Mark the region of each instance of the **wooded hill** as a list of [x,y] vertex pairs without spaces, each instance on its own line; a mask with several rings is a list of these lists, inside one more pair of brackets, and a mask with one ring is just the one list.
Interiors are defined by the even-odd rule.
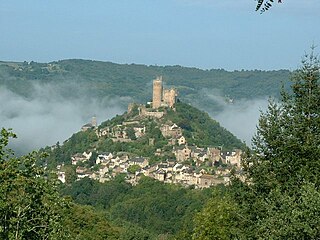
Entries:
[[157,76],[162,75],[165,86],[174,86],[179,91],[182,101],[193,104],[201,109],[209,107],[214,111],[219,111],[221,107],[214,96],[224,97],[226,101],[232,100],[261,98],[268,96],[279,96],[279,89],[282,83],[288,88],[288,81],[290,72],[288,70],[268,71],[253,70],[229,71],[221,69],[202,70],[202,69],[177,66],[151,66],[132,64],[119,64],[108,62],[85,60],[64,60],[50,63],[22,62],[0,62],[0,84],[6,87],[16,93],[28,97],[32,97],[33,84],[37,83],[44,84],[54,84],[60,91],[61,97],[70,98],[81,95],[87,95],[102,98],[106,96],[111,96],[130,97],[122,103],[125,105],[130,101],[143,103],[150,98],[152,81]]
[[[244,149],[245,145],[231,133],[220,125],[217,121],[213,120],[208,114],[186,103],[178,102],[176,105],[176,111],[169,109],[165,109],[167,112],[162,119],[156,119],[148,117],[139,118],[138,124],[146,126],[146,131],[144,136],[131,142],[113,142],[110,137],[98,137],[94,130],[80,131],[74,134],[61,145],[58,143],[52,151],[49,146],[42,150],[50,153],[48,162],[54,169],[57,163],[71,164],[71,157],[73,154],[80,153],[87,151],[102,152],[128,152],[136,156],[141,156],[150,158],[152,162],[155,161],[165,160],[172,155],[172,147],[168,149],[168,139],[162,136],[160,129],[161,124],[168,122],[176,123],[182,130],[183,135],[186,139],[189,145],[195,145],[199,147],[222,147],[226,150],[239,149]],[[112,128],[126,121],[131,121],[137,118],[137,111],[129,113],[125,113],[122,115],[118,115],[111,119],[104,122],[98,127],[98,131],[103,128],[107,127]],[[160,149],[169,153],[160,158],[155,156],[156,149]],[[149,145],[149,138],[154,138],[155,145]]]

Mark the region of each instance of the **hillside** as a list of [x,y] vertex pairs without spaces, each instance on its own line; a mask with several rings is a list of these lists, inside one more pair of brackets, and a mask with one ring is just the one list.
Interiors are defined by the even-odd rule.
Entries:
[[[147,157],[154,161],[164,160],[168,158],[173,158],[172,153],[172,147],[180,145],[177,143],[171,143],[172,139],[168,136],[164,136],[161,130],[164,126],[176,124],[181,130],[181,134],[177,137],[184,136],[189,146],[196,146],[201,148],[214,147],[219,147],[229,151],[233,149],[243,149],[244,144],[231,133],[224,128],[216,121],[210,118],[208,114],[186,103],[177,102],[175,111],[169,108],[165,109],[166,113],[162,119],[140,116],[137,109],[139,105],[136,105],[132,112],[117,116],[102,123],[95,129],[89,129],[85,131],[80,131],[74,134],[61,145],[57,144],[51,154],[51,161],[55,163],[61,163],[70,164],[72,155],[79,153],[91,151],[102,152],[128,152],[133,156],[142,156]],[[162,157],[154,156],[157,149],[163,151]],[[139,127],[145,129],[138,138]],[[114,136],[121,130],[121,136]],[[154,144],[150,144],[150,139],[153,139]],[[104,135],[104,131],[110,132]]]
[[[91,124],[84,125],[81,131],[74,134],[62,144],[42,149],[50,155],[45,161],[51,172],[58,175],[58,179],[64,183],[60,187],[61,194],[67,196],[80,205],[89,205],[95,207],[96,211],[106,214],[113,225],[119,226],[119,239],[137,239],[170,239],[176,237],[183,239],[190,235],[194,226],[191,220],[195,213],[201,210],[212,194],[213,188],[208,187],[219,185],[221,189],[233,168],[239,170],[239,162],[233,163],[226,161],[225,152],[245,147],[242,142],[221,126],[206,113],[188,104],[178,101],[173,109],[169,107],[161,107],[157,109],[148,108],[149,113],[163,113],[162,118],[147,116],[143,113],[144,105],[137,104],[131,105],[128,111],[96,126],[94,119]],[[231,158],[239,160],[238,151],[236,155],[227,155]],[[219,154],[214,156],[209,154],[214,152]],[[185,156],[185,150],[189,151]]]
[[109,62],[105,62],[86,60],[64,60],[49,63],[23,62],[0,62],[0,85],[6,87],[16,93],[32,99],[32,96],[34,84],[52,84],[61,91],[60,97],[69,99],[81,95],[88,95],[101,99],[106,96],[113,96],[128,97],[132,100],[124,100],[124,106],[128,101],[143,102],[149,97],[151,92],[149,88],[151,81],[155,76],[162,75],[166,86],[175,86],[181,95],[181,100],[203,109],[209,107],[217,111],[222,110],[216,97],[223,98],[227,101],[232,100],[261,98],[267,96],[278,96],[278,90],[283,82],[288,87],[288,77],[290,72],[286,70],[272,71],[262,71],[258,70],[248,71],[244,70],[231,72],[220,69],[203,70],[195,68],[190,68],[179,66],[151,66],[132,64],[117,64]]

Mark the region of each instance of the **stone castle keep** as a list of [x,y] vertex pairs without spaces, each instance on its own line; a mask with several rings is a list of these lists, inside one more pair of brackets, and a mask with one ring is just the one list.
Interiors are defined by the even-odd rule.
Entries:
[[152,106],[155,110],[156,109],[162,106],[165,106],[173,108],[174,105],[176,101],[177,91],[174,89],[173,88],[169,89],[163,89],[162,80],[162,76],[158,77],[153,81],[153,93]]
[[[178,94],[177,90],[173,88],[168,89],[164,89],[163,87],[162,76],[160,76],[153,80],[153,92],[152,103],[148,102],[146,106],[141,104],[129,103],[128,108],[128,113],[130,113],[136,105],[138,107],[139,115],[142,116],[147,117],[162,118],[166,112],[162,110],[164,109],[158,109],[161,107],[169,107],[174,110],[175,110],[174,105],[175,105]],[[95,116],[92,119],[91,123],[86,124],[82,126],[81,130],[83,131],[87,131],[89,129],[96,129],[98,124],[97,125],[97,120]],[[150,107],[150,103],[152,107],[151,109]]]
[[128,106],[128,113],[132,112],[133,108],[136,106],[138,107],[139,115],[140,116],[147,117],[162,118],[166,112],[162,110],[164,109],[158,109],[161,107],[169,107],[175,110],[174,105],[175,105],[178,94],[177,90],[173,88],[169,89],[163,89],[163,85],[162,78],[161,76],[153,80],[153,89],[152,102],[148,102],[147,105],[131,103]]

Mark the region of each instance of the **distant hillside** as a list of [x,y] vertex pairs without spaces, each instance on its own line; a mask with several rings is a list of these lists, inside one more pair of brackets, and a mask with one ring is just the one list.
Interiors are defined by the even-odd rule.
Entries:
[[[70,98],[84,94],[100,98],[107,96],[116,96],[129,97],[136,102],[143,102],[151,96],[151,81],[158,75],[163,75],[164,83],[168,86],[175,86],[178,90],[183,101],[203,109],[207,107],[215,107],[217,112],[221,107],[217,102],[216,95],[228,102],[236,101],[239,99],[250,99],[261,98],[267,96],[278,96],[279,88],[283,82],[288,86],[288,77],[290,73],[288,70],[270,71],[259,71],[261,70],[248,71],[244,70],[231,72],[220,69],[203,70],[195,68],[190,68],[178,66],[151,66],[132,64],[117,64],[109,62],[105,62],[85,60],[63,60],[58,62],[45,63],[25,62],[21,63],[17,62],[0,62],[0,86],[5,86],[14,92],[27,97],[32,97],[32,84],[36,83],[47,84],[53,83],[56,87],[60,86],[61,97]],[[72,87],[65,85],[69,83],[75,84],[78,88],[70,91]],[[126,105],[129,100],[123,104]]]

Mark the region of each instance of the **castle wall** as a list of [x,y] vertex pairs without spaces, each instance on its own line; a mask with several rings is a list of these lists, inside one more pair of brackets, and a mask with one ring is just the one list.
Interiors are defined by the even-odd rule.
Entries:
[[162,118],[164,114],[164,112],[149,112],[144,106],[140,106],[139,109],[139,115],[142,116],[148,117],[148,116],[156,118]]
[[165,89],[163,92],[163,102],[168,105],[168,106],[172,108],[174,106],[177,94],[175,89]]

